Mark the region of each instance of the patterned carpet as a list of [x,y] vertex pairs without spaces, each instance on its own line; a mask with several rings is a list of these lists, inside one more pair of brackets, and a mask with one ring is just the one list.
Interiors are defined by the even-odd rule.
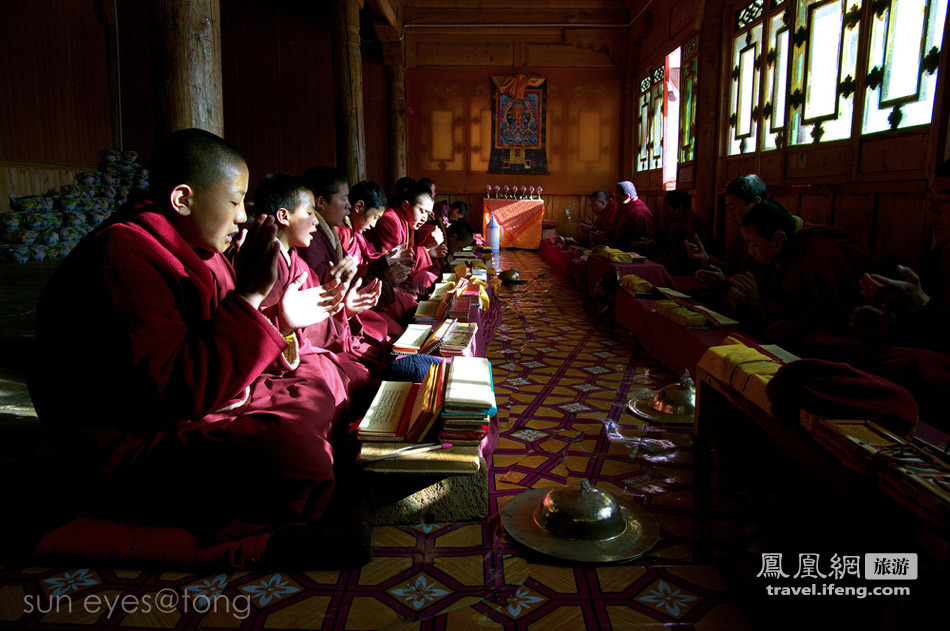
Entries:
[[[0,628],[319,629],[530,629],[748,629],[737,595],[714,565],[696,563],[691,427],[663,427],[639,421],[624,409],[630,397],[673,381],[675,377],[641,354],[635,339],[612,323],[596,322],[592,305],[530,252],[505,252],[500,268],[518,267],[527,283],[501,289],[505,317],[490,348],[502,431],[490,470],[491,514],[483,521],[374,528],[372,561],[358,571],[282,572],[243,572],[203,575],[159,571],[80,568],[0,567]],[[655,515],[661,527],[660,541],[650,553],[633,564],[580,567],[544,562],[515,548],[502,529],[498,513],[507,501],[526,489],[576,483],[585,478],[599,488],[631,497]],[[754,509],[723,496],[714,501],[733,515],[715,529],[717,536],[734,539],[754,530]]]

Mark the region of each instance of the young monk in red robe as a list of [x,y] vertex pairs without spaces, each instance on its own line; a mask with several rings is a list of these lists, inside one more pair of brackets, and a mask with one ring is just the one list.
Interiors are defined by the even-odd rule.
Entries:
[[367,235],[378,251],[385,253],[389,262],[399,262],[410,268],[409,279],[401,286],[412,291],[419,297],[426,295],[439,277],[432,269],[431,256],[426,248],[415,244],[415,230],[422,226],[432,211],[433,203],[430,188],[416,185],[408,188],[396,202],[395,207],[387,209],[374,228]]
[[[313,195],[304,179],[297,176],[279,173],[266,175],[255,191],[255,211],[259,214],[274,216],[278,228],[276,237],[281,247],[281,259],[277,267],[277,282],[262,304],[265,309],[278,305],[285,292],[290,288],[293,279],[303,278],[302,284],[304,288],[320,286],[317,275],[297,253],[297,249],[309,246],[318,225]],[[301,354],[324,353],[344,372],[348,380],[348,394],[351,401],[362,401],[375,384],[373,375],[354,350],[359,341],[351,335],[349,322],[345,318],[332,317],[301,330],[297,334],[301,341]],[[359,290],[348,289],[344,304],[360,298],[368,303],[374,298],[372,290],[361,298]]]
[[[333,275],[345,270],[355,273],[357,264],[353,258],[346,255],[335,228],[343,224],[350,211],[349,190],[345,177],[339,170],[323,167],[307,169],[303,179],[312,189],[316,210],[317,230],[308,246],[299,249],[298,253],[313,270],[319,282],[327,282]],[[342,329],[350,332],[342,348],[355,355],[375,373],[382,369],[393,340],[389,335],[387,323],[371,312],[366,313],[379,299],[382,289],[378,280],[364,287],[362,278],[356,280],[347,295],[346,308],[338,316]]]
[[[385,267],[381,269],[379,263],[381,255],[366,238],[364,233],[374,227],[386,209],[386,198],[384,192],[376,183],[369,181],[361,181],[353,186],[349,193],[350,213],[342,225],[335,227],[345,254],[357,262],[357,278],[365,284],[376,282],[383,286]],[[395,340],[405,329],[397,320],[389,316],[382,310],[361,313],[365,327],[368,321],[379,322],[388,331],[388,342]],[[404,310],[414,310],[417,303],[410,295],[401,290],[393,291],[392,302],[400,301]]]
[[[274,220],[261,218],[249,227],[232,270],[221,255],[246,219],[243,200],[248,184],[248,169],[240,153],[217,136],[197,129],[174,132],[159,143],[153,161],[148,199],[125,207],[83,240],[56,272],[42,295],[37,314],[37,344],[44,360],[30,376],[31,393],[39,415],[73,459],[77,494],[88,488],[89,510],[122,511],[122,518],[187,525],[210,537],[231,536],[239,524],[276,522],[296,517],[311,523],[323,513],[334,485],[333,452],[329,438],[344,386],[334,366],[296,355],[293,331],[326,318],[342,304],[342,287],[302,290],[298,278],[281,301],[273,320],[258,309],[274,284],[279,256]],[[226,280],[215,276],[207,263],[213,260],[230,275]]]

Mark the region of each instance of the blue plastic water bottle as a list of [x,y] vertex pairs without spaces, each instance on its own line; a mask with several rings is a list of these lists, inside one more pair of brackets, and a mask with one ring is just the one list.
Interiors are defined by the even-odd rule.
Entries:
[[503,229],[500,224],[496,222],[494,212],[492,212],[488,223],[486,229],[489,246],[492,253],[498,253],[503,233]]

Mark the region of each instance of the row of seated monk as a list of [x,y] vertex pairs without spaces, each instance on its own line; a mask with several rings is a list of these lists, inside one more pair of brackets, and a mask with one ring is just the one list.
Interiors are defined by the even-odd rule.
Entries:
[[618,183],[612,201],[599,191],[590,195],[591,205],[598,213],[596,222],[584,227],[588,245],[604,241],[623,250],[643,250],[650,258],[665,265],[692,297],[739,320],[757,338],[782,345],[799,356],[845,362],[857,368],[888,378],[911,391],[919,405],[921,419],[943,429],[950,427],[944,408],[950,385],[950,161],[939,164],[929,182],[928,218],[933,242],[917,269],[899,265],[895,271],[884,270],[865,245],[846,230],[808,223],[767,199],[767,186],[756,174],[741,176],[726,186],[725,197],[727,220],[737,225],[744,241],[734,254],[718,258],[707,251],[696,215],[689,210],[689,196],[683,191],[672,191],[665,199],[666,235],[658,238],[652,216],[629,181]]
[[473,233],[458,208],[432,220],[434,192],[431,183],[401,180],[391,201],[372,181],[349,185],[339,170],[317,167],[301,175],[269,174],[256,187],[250,220],[243,201],[250,185],[247,163],[238,150],[214,134],[190,128],[174,132],[160,142],[150,166],[151,181],[147,193],[124,206],[77,246],[50,279],[37,306],[37,358],[27,380],[38,416],[58,442],[67,472],[75,482],[76,509],[113,519],[183,526],[207,542],[232,540],[279,527],[263,554],[306,559],[308,549],[331,565],[335,553],[343,564],[368,561],[368,531],[350,499],[357,490],[341,471],[352,471],[358,445],[348,428],[365,411],[386,371],[407,362],[391,361],[391,347],[437,279],[447,250],[470,244]]

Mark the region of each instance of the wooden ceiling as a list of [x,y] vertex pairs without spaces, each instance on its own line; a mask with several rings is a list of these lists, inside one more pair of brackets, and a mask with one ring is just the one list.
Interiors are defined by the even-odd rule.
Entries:
[[401,6],[402,24],[408,27],[523,25],[527,26],[556,25],[598,26],[627,24],[641,12],[653,0],[397,0]]

